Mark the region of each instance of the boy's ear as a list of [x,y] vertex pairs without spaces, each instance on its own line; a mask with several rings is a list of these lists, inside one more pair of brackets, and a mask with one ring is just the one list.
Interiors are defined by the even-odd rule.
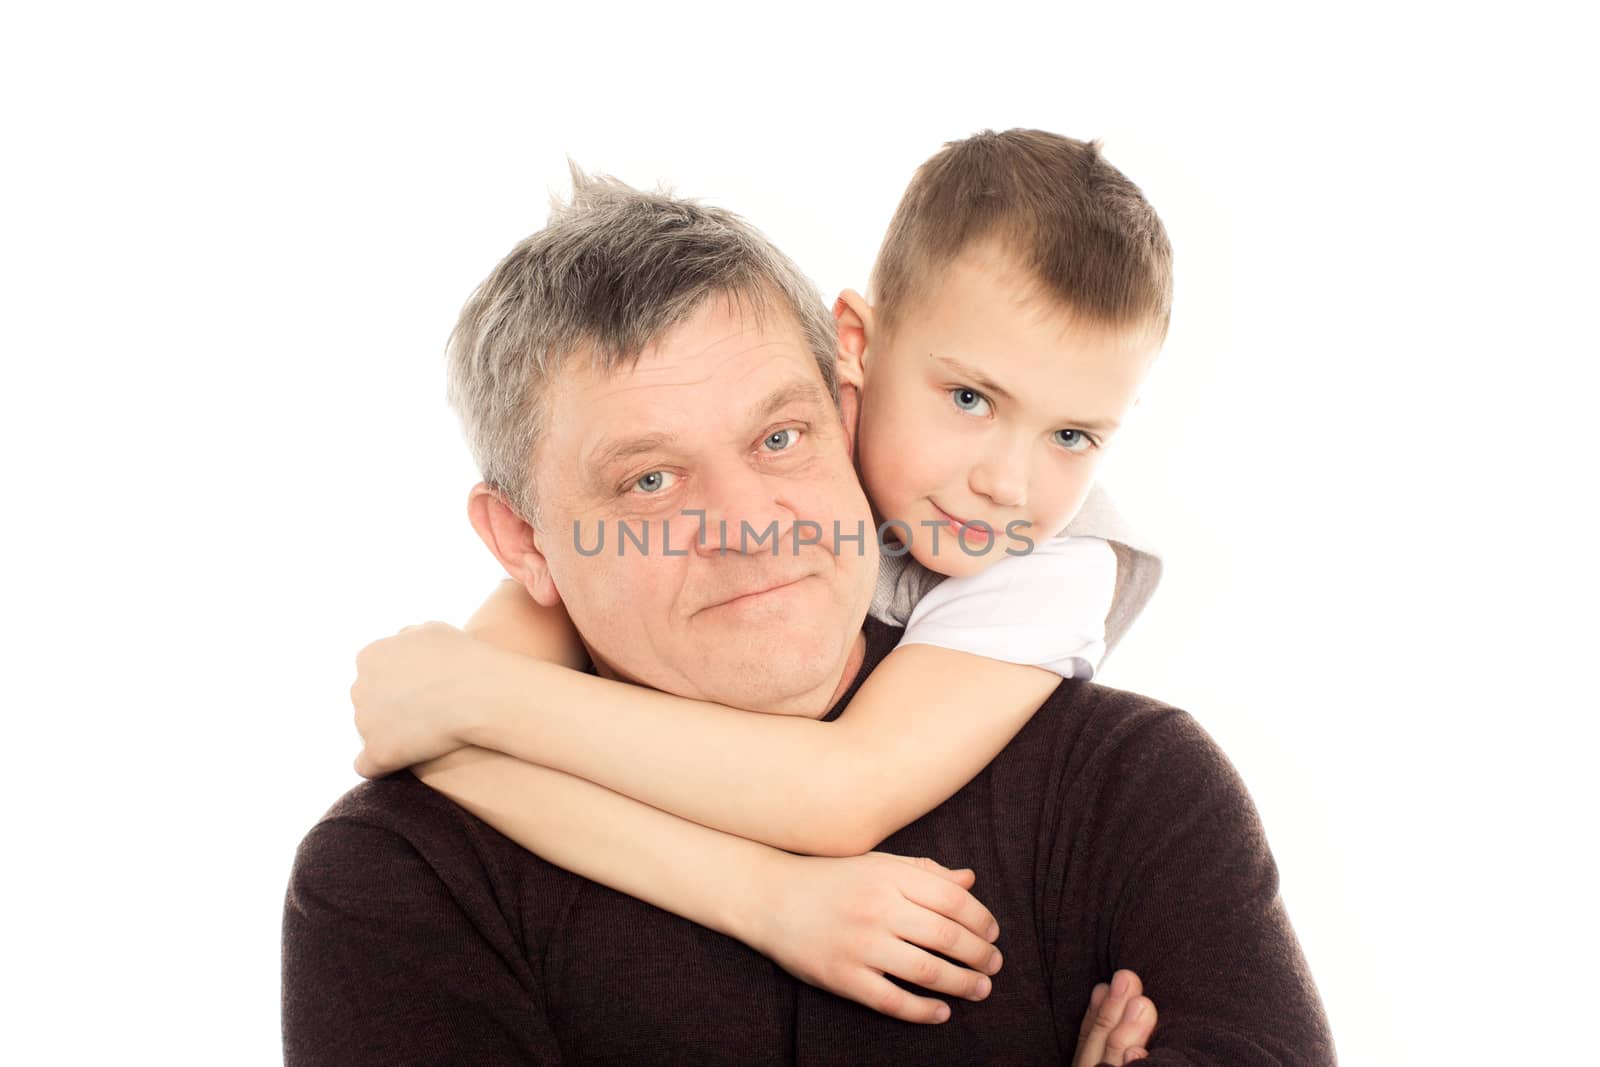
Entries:
[[840,294],[833,308],[836,327],[836,371],[839,388],[841,418],[845,433],[848,454],[854,460],[860,405],[860,393],[864,380],[864,363],[872,320],[872,309],[855,290],[845,290]]
[[548,563],[539,543],[542,535],[516,512],[499,492],[483,481],[471,488],[468,500],[468,517],[474,529],[511,578],[523,586],[534,601],[544,607],[555,607],[562,601],[550,574]]
[[836,349],[838,374],[841,385],[850,384],[859,390],[862,386],[869,339],[873,329],[873,310],[863,297],[854,290],[847,289],[840,293],[833,308],[837,338]]

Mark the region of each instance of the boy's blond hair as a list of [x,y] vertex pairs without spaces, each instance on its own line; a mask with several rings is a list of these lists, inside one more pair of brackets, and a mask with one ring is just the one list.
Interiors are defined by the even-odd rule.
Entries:
[[1101,156],[1099,141],[1085,142],[1042,131],[1015,129],[999,133],[987,131],[947,144],[917,170],[891,222],[872,273],[870,289],[878,321],[890,330],[919,295],[929,290],[940,272],[964,251],[980,243],[996,242],[1008,258],[1032,277],[1045,300],[1110,327],[1143,325],[1164,339],[1170,317],[1172,274],[1170,245],[1162,223],[1137,186]]

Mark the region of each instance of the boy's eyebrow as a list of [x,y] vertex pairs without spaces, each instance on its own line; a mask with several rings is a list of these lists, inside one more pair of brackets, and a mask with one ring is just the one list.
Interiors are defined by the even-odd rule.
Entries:
[[[983,390],[1011,403],[1017,403],[1016,398],[1008,391],[979,370],[952,358],[929,353],[937,360],[959,375],[972,382]],[[1069,417],[1059,420],[1065,425],[1106,434],[1110,434],[1120,427],[1117,421],[1089,420]]]
[[[592,455],[588,463],[590,469],[596,471],[603,470],[615,463],[637,455],[669,447],[677,442],[677,435],[663,431],[624,437],[601,445]],[[753,409],[754,421],[764,420],[777,410],[795,402],[813,405],[822,404],[825,395],[819,385],[807,382],[793,382],[779,387],[772,392]]]
[[979,370],[952,358],[932,354],[933,357],[961,376],[979,386],[985,391],[1010,402],[1015,402],[1015,397],[1008,391]]

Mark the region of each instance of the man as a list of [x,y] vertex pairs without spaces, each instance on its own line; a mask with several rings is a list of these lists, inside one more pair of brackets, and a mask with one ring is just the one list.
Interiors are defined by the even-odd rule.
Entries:
[[[1247,795],[1223,757],[1185,714],[1133,695],[1075,683],[1062,686],[991,766],[948,802],[882,843],[889,853],[960,858],[973,867],[1005,938],[1006,968],[992,995],[936,1027],[912,1027],[806,985],[736,941],[533,857],[407,774],[356,787],[315,827],[298,852],[285,911],[285,1055],[293,1062],[938,1062],[1037,1063],[1071,1057],[1094,983],[1121,966],[1135,969],[1161,1005],[1161,1028],[1151,1061],[1169,1054],[1229,1063],[1332,1061],[1327,1025],[1276,894],[1275,870]],[[454,382],[456,404],[485,414],[468,429],[486,479],[504,499],[479,531],[537,600],[558,590],[598,670],[659,689],[748,708],[835,715],[894,642],[896,630],[863,618],[873,590],[874,556],[844,549],[783,556],[697,545],[698,527],[872,526],[842,438],[828,317],[791,265],[733,217],[664,197],[590,184],[533,240],[517,315],[479,321],[485,335],[513,332],[528,343],[481,353],[496,362]],[[585,556],[559,541],[578,523],[616,517],[590,459],[671,436],[694,499],[667,521],[688,553]],[[782,405],[801,407],[822,444],[775,478],[747,465],[748,423]],[[600,820],[616,795],[576,780],[566,818]]]

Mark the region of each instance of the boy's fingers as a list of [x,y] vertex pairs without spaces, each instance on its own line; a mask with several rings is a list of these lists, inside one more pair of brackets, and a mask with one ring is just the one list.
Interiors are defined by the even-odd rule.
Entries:
[[954,920],[985,940],[993,942],[999,935],[999,926],[992,913],[963,887],[945,880],[918,879],[914,876],[902,880],[902,893],[911,902]]
[[[993,975],[1000,969],[1002,957],[992,944],[958,923],[922,907],[906,906],[894,914],[890,929],[893,934],[904,941],[939,953],[986,975]],[[944,992],[965,992],[945,988]]]
[[968,868],[953,870],[947,870],[943,876],[969,890],[975,885],[975,872]]
[[863,969],[859,979],[851,984],[848,994],[860,1003],[877,1012],[907,1022],[923,1024],[937,1024],[948,1020],[950,1013],[949,1006],[936,999],[912,995],[876,973]]
[[951,869],[928,857],[914,857],[894,856],[902,862],[940,876],[969,888],[975,881],[975,873],[971,868]]
[[992,987],[987,977],[957,966],[902,940],[892,940],[884,946],[881,953],[867,961],[869,966],[928,990],[973,1001],[982,1000],[988,996]]

